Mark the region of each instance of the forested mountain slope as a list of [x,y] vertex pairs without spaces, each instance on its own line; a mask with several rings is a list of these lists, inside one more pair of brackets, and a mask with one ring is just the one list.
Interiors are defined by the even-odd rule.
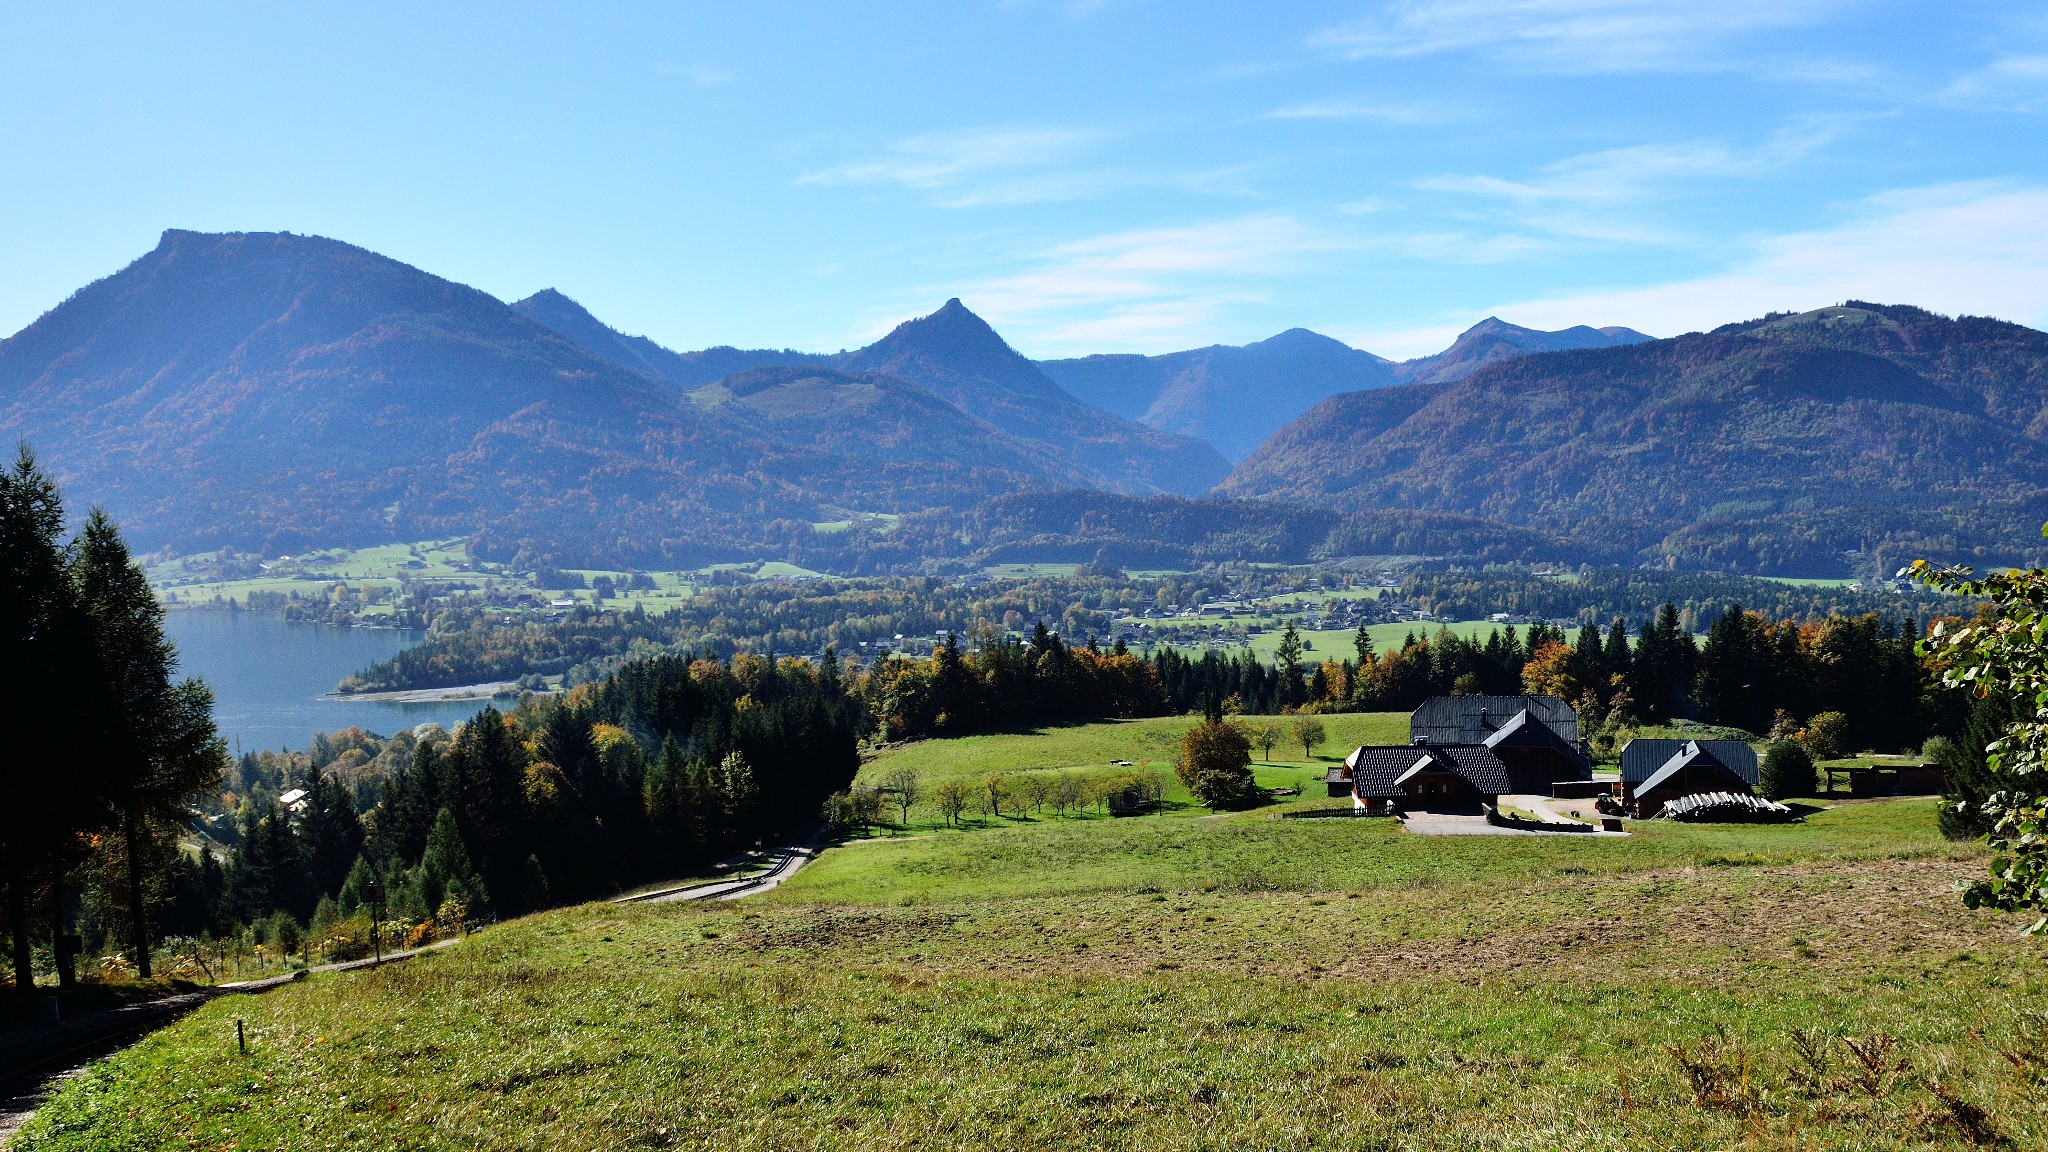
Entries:
[[2048,334],[1988,318],[1949,319],[1915,308],[1855,303],[1735,324],[1707,333],[1621,347],[1534,355],[1492,363],[1461,379],[1333,396],[1278,433],[1219,486],[1218,494],[1294,501],[1343,509],[1400,508],[1467,514],[1556,533],[1588,547],[1636,552],[1638,559],[1689,568],[1832,576],[1854,565],[1886,567],[1918,555],[2016,561],[2041,555],[2040,525],[2048,518]]
[[1207,490],[1227,472],[1230,463],[1205,442],[1150,427],[1080,401],[1007,345],[993,329],[954,298],[934,314],[904,322],[874,345],[837,355],[719,347],[677,354],[643,337],[628,336],[609,328],[572,300],[550,288],[512,306],[603,358],[690,391],[732,373],[766,367],[808,365],[849,371],[873,379],[891,375],[915,385],[960,410],[952,415],[937,414],[925,437],[935,445],[961,417],[1007,433],[1043,457],[1041,470],[1077,485],[1135,494],[1168,492],[1193,496]]
[[1016,352],[984,321],[953,298],[934,314],[906,321],[876,343],[836,358],[842,368],[897,376],[920,385],[948,399],[971,416],[1065,456],[1098,477],[1097,487],[1130,494],[1169,493],[1194,496],[1207,490],[1226,475],[1230,463],[1207,442],[1161,431],[1083,403],[1051,380],[1031,361]]
[[1285,422],[1327,396],[1396,383],[1391,362],[1305,329],[1295,328],[1260,342],[1241,346],[1219,345],[1156,356],[1121,354],[1039,362],[1040,369],[1083,401],[1157,428],[1205,439],[1233,460],[1242,460]]
[[737,372],[686,394],[691,405],[717,413],[725,423],[776,444],[782,452],[808,456],[803,482],[810,493],[850,508],[874,510],[879,490],[892,494],[891,507],[909,509],[960,505],[985,495],[1027,488],[1087,487],[1091,476],[1059,455],[1042,452],[971,416],[929,391],[896,377],[875,373],[847,373],[810,366],[774,366]]
[[811,364],[824,366],[833,360],[831,355],[806,353],[793,350],[747,349],[719,346],[692,352],[675,352],[643,336],[626,335],[607,326],[576,301],[550,287],[512,304],[513,309],[607,360],[686,390],[705,385],[731,373],[765,366]]

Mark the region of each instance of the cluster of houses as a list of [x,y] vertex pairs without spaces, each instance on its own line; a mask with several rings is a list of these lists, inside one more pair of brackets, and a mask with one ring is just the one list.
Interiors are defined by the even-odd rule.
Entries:
[[1639,819],[1696,811],[1710,804],[1740,812],[1780,815],[1785,809],[1757,796],[1758,763],[1754,748],[1740,740],[1635,739],[1622,750],[1619,779],[1595,781],[1593,763],[1580,737],[1577,713],[1564,699],[1548,696],[1445,696],[1431,698],[1412,713],[1409,745],[1359,747],[1325,776],[1330,797],[1351,797],[1355,808],[1368,813],[1485,811],[1497,809],[1502,796],[1608,797],[1622,811]]

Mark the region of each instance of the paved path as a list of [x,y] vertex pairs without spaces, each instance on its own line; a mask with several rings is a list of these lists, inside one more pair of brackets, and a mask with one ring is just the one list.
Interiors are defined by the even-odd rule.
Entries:
[[1562,815],[1549,806],[1549,798],[1532,795],[1504,795],[1499,798],[1502,805],[1526,811],[1538,817],[1543,823],[1560,826],[1558,833],[1529,828],[1506,827],[1489,824],[1482,815],[1457,813],[1408,812],[1401,820],[1406,831],[1421,835],[1528,836],[1568,835],[1607,838],[1626,837],[1627,832],[1607,832],[1588,828],[1586,824]]
[[654,903],[737,899],[776,887],[817,856],[824,829],[821,823],[807,831],[800,840],[770,850],[768,854],[769,866],[765,871],[741,878],[693,884],[616,898],[614,903]]
[[1532,794],[1511,794],[1499,796],[1500,806],[1516,808],[1534,815],[1542,822],[1552,824],[1583,826],[1583,822],[1570,819],[1552,810],[1548,805],[1548,798]]
[[416,949],[389,953],[382,958],[327,964],[272,977],[223,983],[190,992],[82,1015],[61,1023],[18,1031],[0,1041],[0,1152],[10,1147],[12,1138],[50,1091],[93,1061],[104,1057],[220,996],[263,992],[304,978],[308,973],[348,971],[402,961],[458,942],[452,938]]
[[1483,836],[1547,836],[1551,833],[1498,826],[1487,823],[1483,816],[1418,812],[1409,814],[1401,820],[1404,829],[1411,834],[1439,836],[1458,835]]
[[[1586,823],[1556,811],[1554,798],[1531,795],[1517,796],[1502,796],[1502,802],[1531,812],[1548,822],[1561,823]],[[1597,830],[1590,835],[1612,838],[1629,836],[1629,832]]]

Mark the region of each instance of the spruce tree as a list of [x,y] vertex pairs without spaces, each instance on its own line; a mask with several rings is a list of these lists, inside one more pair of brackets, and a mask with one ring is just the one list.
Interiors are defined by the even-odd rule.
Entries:
[[2010,790],[2010,782],[2000,780],[1989,768],[1986,747],[2003,737],[2019,716],[2009,700],[1999,693],[1973,699],[1965,735],[1953,745],[1952,755],[1941,766],[1945,771],[1944,791],[1938,818],[1942,834],[1953,839],[1972,839],[1991,832],[1992,822],[1983,803],[1993,793]]
[[126,860],[127,915],[138,971],[146,978],[151,971],[145,863],[155,855],[152,842],[182,826],[191,797],[220,780],[227,763],[226,749],[212,722],[212,694],[200,680],[172,681],[178,657],[162,630],[162,610],[114,523],[97,507],[89,515],[73,549],[72,580],[89,629],[96,674],[91,706],[94,750],[112,800]]
[[81,731],[73,710],[83,695],[76,680],[81,629],[61,547],[63,513],[59,488],[40,469],[30,448],[21,444],[12,468],[0,474],[0,633],[0,693],[32,723],[18,726],[14,754],[4,760],[5,805],[0,805],[0,882],[5,884],[15,990],[25,998],[34,993],[28,908],[38,869],[45,870],[54,893],[62,887],[61,848],[102,816],[82,774],[60,770],[51,756],[43,755],[46,733]]
[[1597,625],[1590,623],[1581,628],[1574,647],[1570,666],[1573,677],[1603,705],[1607,695],[1608,674],[1601,634]]
[[1275,652],[1276,666],[1281,679],[1279,695],[1279,702],[1283,707],[1299,703],[1302,693],[1300,663],[1303,652],[1300,636],[1293,624],[1289,623],[1284,630]]
[[478,875],[453,813],[444,807],[437,815],[420,866],[424,881],[424,890],[430,913],[436,915],[444,903],[453,897],[472,909],[488,900],[488,890]]
[[1621,676],[1625,679],[1632,665],[1632,652],[1625,622],[1619,617],[1615,617],[1611,623],[1603,650],[1603,671],[1607,677]]

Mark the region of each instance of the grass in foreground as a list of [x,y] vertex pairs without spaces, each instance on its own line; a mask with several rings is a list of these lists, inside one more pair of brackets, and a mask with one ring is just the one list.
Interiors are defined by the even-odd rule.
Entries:
[[[1950,887],[1982,860],[1935,837],[1924,801],[1846,804],[1787,827],[1675,827],[1629,840],[1407,837],[1380,820],[1146,819],[1052,822],[837,848],[771,897],[730,906],[578,907],[506,924],[409,966],[313,980],[260,998],[218,1002],[70,1083],[20,1137],[21,1149],[263,1148],[538,1148],[1471,1149],[2040,1147],[2048,1138],[2048,999],[2038,944],[2015,938],[2011,922],[1961,909]],[[234,1055],[234,1016],[251,1024],[251,1056]]]

